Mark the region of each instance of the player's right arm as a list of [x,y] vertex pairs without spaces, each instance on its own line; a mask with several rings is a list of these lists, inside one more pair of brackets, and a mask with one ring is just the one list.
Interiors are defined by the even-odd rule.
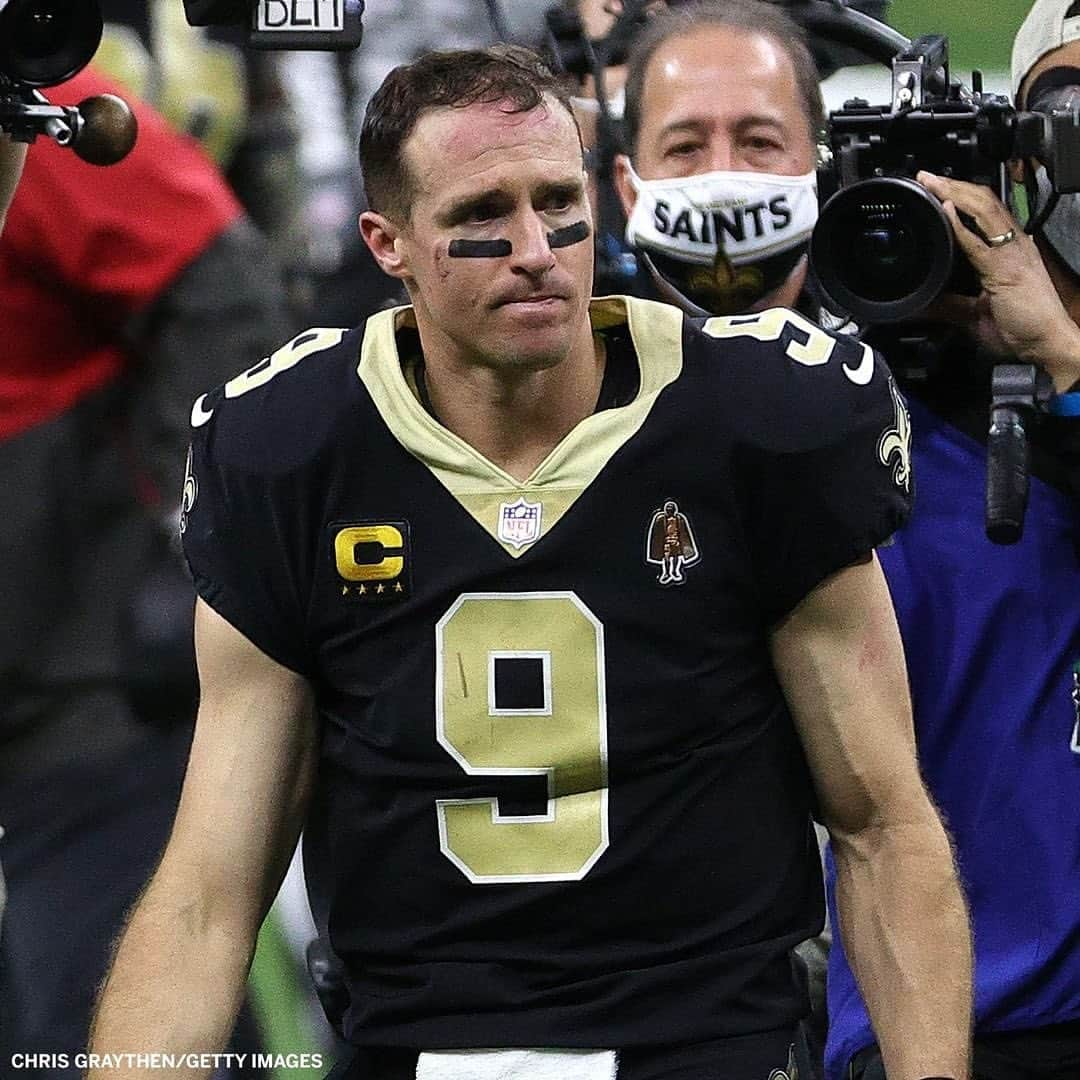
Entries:
[[[188,767],[174,829],[159,867],[130,918],[102,993],[91,1040],[91,1053],[189,1053],[224,1049],[241,1003],[259,927],[275,895],[297,841],[312,786],[316,756],[316,724],[311,690],[305,678],[267,656],[201,599],[196,607],[195,640],[202,697]],[[145,1075],[138,1068],[89,1070],[88,1080],[117,1080]],[[192,1069],[169,1075],[192,1077],[208,1075],[209,1070]]]
[[[829,828],[837,869],[838,928],[871,1017],[891,1080],[968,1076],[971,1011],[971,946],[968,919],[947,836],[920,777],[902,642],[887,582],[873,551],[906,521],[912,495],[911,424],[907,407],[883,363],[858,341],[830,337],[794,313],[782,310],[707,323],[704,331],[738,349],[747,334],[780,346],[737,354],[724,387],[741,435],[742,503],[751,571],[768,625],[775,672],[806,754],[822,822]],[[741,381],[743,363],[755,379]]]
[[837,870],[838,927],[872,1021],[891,1080],[917,1080],[924,1077],[967,1078],[971,1023],[971,945],[968,918],[947,835],[920,777],[902,645],[886,581],[875,556],[842,569],[818,585],[772,631],[771,644],[776,670],[807,756],[824,824],[828,828]]

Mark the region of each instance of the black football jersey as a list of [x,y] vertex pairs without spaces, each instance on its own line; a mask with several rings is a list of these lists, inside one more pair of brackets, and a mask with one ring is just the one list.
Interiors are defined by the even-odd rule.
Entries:
[[268,655],[311,680],[322,726],[318,784],[303,837],[313,909],[347,968],[351,1001],[345,1031],[355,1044],[441,1048],[488,1046],[620,1047],[697,1041],[780,1027],[805,1011],[788,953],[822,926],[821,873],[811,826],[812,790],[802,750],[769,659],[768,630],[826,576],[863,556],[903,523],[910,485],[907,412],[884,367],[860,342],[834,338],[790,310],[693,322],[665,304],[610,297],[592,303],[594,332],[610,335],[608,363],[636,366],[629,400],[586,417],[521,483],[485,459],[424,409],[405,348],[411,309],[381,312],[356,331],[314,329],[196,403],[181,528],[199,595]]

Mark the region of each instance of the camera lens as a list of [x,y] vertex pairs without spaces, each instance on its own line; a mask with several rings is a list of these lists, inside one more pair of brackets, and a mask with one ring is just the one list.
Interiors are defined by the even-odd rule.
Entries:
[[102,21],[96,0],[11,0],[0,12],[0,73],[9,79],[35,87],[51,86],[64,81],[87,64],[97,49],[102,33]]
[[826,294],[834,304],[862,322],[889,322],[912,317],[938,296],[950,276],[953,264],[954,243],[951,228],[937,200],[918,184],[906,178],[895,177],[866,180],[839,190],[823,208],[811,240],[810,260]]
[[854,245],[852,253],[852,271],[854,280],[859,281],[863,292],[870,299],[882,301],[895,300],[898,286],[925,272],[925,267],[919,267],[920,249],[907,223],[898,214],[895,205],[883,204],[860,208],[866,212],[865,220],[851,223]]
[[49,55],[62,43],[69,28],[66,24],[70,21],[63,13],[57,11],[57,5],[51,4],[18,12],[10,32],[19,40],[21,50],[25,56],[36,60]]

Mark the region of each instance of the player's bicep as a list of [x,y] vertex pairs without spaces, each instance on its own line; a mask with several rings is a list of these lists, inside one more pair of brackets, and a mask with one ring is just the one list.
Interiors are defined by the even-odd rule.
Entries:
[[825,820],[831,831],[850,834],[923,815],[928,807],[916,762],[910,701],[902,645],[888,589],[875,555],[831,575],[808,594],[772,632],[771,645],[774,665],[805,750]]
[[313,781],[316,758],[316,725],[311,688],[302,676],[271,659],[200,598],[196,605],[195,640],[200,682],[200,707],[176,822],[162,868],[193,874],[208,904],[228,904],[231,917],[257,928],[279,885],[301,829]]

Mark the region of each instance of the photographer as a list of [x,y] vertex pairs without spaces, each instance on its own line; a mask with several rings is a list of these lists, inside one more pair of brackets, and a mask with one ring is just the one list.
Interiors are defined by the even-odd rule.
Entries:
[[[916,732],[926,778],[952,827],[972,909],[976,945],[977,1073],[981,1077],[1021,1076],[1018,1070],[993,1071],[993,1056],[1014,1040],[1035,1076],[1075,1078],[1080,960],[1075,913],[1075,867],[1078,863],[1076,769],[1080,740],[1076,734],[1073,664],[1080,660],[1080,582],[1075,551],[1077,507],[1066,491],[1077,486],[1075,419],[1047,417],[1033,434],[1033,489],[1024,541],[1010,549],[989,544],[983,526],[989,369],[976,359],[976,343],[1045,367],[1060,393],[1080,376],[1076,321],[1080,314],[1080,230],[1068,224],[1076,196],[1064,196],[1045,234],[1033,243],[986,188],[921,174],[927,188],[972,218],[993,246],[960,225],[956,236],[984,282],[982,297],[950,297],[935,314],[963,324],[964,330],[939,351],[937,370],[925,386],[910,385],[918,495],[913,522],[880,552],[900,618],[913,690]],[[630,160],[617,163],[620,192],[640,252],[653,264],[660,287],[716,313],[782,302],[812,313],[818,304],[804,265],[797,261],[786,279],[736,246],[705,264],[680,218],[676,180],[728,169],[794,177],[810,167],[814,129],[813,98],[788,71],[786,97],[758,95],[742,114],[732,108],[755,87],[748,52],[735,65],[740,86],[729,88],[721,55],[702,27],[685,29],[681,48],[665,49],[661,38],[689,15],[662,15],[643,33],[632,56],[626,115]],[[1078,19],[1063,20],[1068,3],[1039,3],[1018,39],[1014,81],[1022,96],[1046,70],[1076,66]],[[830,996],[829,1080],[847,1079],[847,1060],[875,1038],[840,944],[833,951]],[[857,1057],[853,1077],[882,1075],[875,1048]],[[641,198],[665,205],[661,215],[633,213]],[[718,182],[692,193],[702,201],[726,195]],[[761,26],[771,25],[776,14],[760,12]],[[744,5],[718,4],[725,13]]]
[[[1012,59],[1012,81],[1018,107],[1037,110],[1042,99],[1041,90],[1068,86],[1073,103],[1080,97],[1080,6],[1073,0],[1038,0],[1015,38]],[[1080,326],[1080,195],[1073,193],[1059,198],[1056,207],[1035,235],[1036,246],[1056,291],[1074,326]],[[1076,392],[1075,384],[1080,378],[1080,333],[1072,332],[1068,339],[1073,346],[1056,348],[1048,341],[1039,356],[1032,356],[1052,377],[1059,393]],[[1032,161],[1024,164],[1030,184],[1029,197],[1036,188],[1046,201],[1048,181],[1045,168]],[[1011,344],[1018,351],[1026,351],[1029,343],[1020,341]],[[1059,313],[1050,311],[1056,325],[1062,325]],[[987,291],[993,287],[984,275]]]
[[[953,833],[971,910],[976,951],[974,1073],[977,1080],[1071,1080],[1080,1074],[1080,937],[1077,930],[1076,869],[1080,862],[1078,767],[1080,758],[1080,581],[1076,544],[1080,518],[1080,416],[1046,416],[1031,435],[1033,477],[1023,539],[1012,547],[994,546],[982,535],[987,373],[969,353],[947,357],[930,385],[911,402],[919,496],[912,520],[882,556],[904,635],[923,773]],[[1049,374],[1066,413],[1080,377],[1080,245],[1075,195],[1065,195],[1032,241],[987,188],[920,174],[920,180],[943,201],[958,240],[979,275],[984,289],[977,299],[950,297],[942,313],[962,320],[985,351],[1037,364]],[[1017,107],[1037,109],[1045,87],[1080,86],[1080,8],[1069,0],[1037,0],[1017,36],[1011,62]],[[879,1080],[885,1074],[845,956],[839,945],[830,957],[828,1075],[831,1080]],[[1041,209],[1050,193],[1043,166],[1028,161],[1029,191]],[[983,237],[959,224],[956,211],[968,214]]]
[[[807,286],[807,242],[816,217],[815,140],[824,120],[816,68],[798,27],[782,10],[756,0],[734,0],[730,3],[696,3],[660,11],[637,37],[629,62],[624,119],[627,153],[615,159],[615,184],[628,220],[627,232],[661,297],[697,313],[731,314],[787,305],[815,315],[819,306]],[[733,211],[726,237],[715,235],[722,225],[696,210],[704,203],[752,207]]]

